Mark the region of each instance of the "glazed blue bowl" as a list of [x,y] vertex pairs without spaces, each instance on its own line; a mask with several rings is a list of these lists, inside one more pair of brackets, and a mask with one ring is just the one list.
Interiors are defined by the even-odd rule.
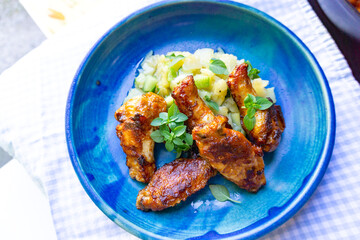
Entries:
[[[274,19],[260,11],[242,4],[225,1],[167,1],[144,8],[124,19],[107,32],[90,51],[79,68],[70,90],[66,110],[66,135],[70,157],[76,172],[85,190],[98,207],[111,219],[121,227],[141,238],[160,239],[183,239],[187,238],[204,239],[216,238],[233,239],[249,239],[259,237],[281,225],[299,210],[309,198],[319,183],[327,167],[333,149],[335,129],[335,117],[333,101],[327,81],[317,61],[308,49],[291,31]],[[267,183],[257,194],[249,193],[239,188],[219,175],[210,180],[212,184],[216,183],[225,185],[230,191],[231,197],[243,203],[217,202],[206,187],[177,206],[160,212],[143,212],[135,208],[137,192],[146,186],[130,178],[125,163],[125,156],[115,132],[117,122],[114,117],[114,113],[121,105],[128,92],[132,87],[139,64],[147,53],[152,49],[156,55],[176,50],[193,52],[197,49],[206,47],[215,49],[219,47],[241,59],[250,60],[253,66],[261,70],[260,76],[264,79],[268,79],[275,88],[278,103],[282,108],[287,126],[278,149],[273,153],[266,153],[264,157]],[[158,167],[174,159],[175,155],[166,151],[159,143],[154,149]]]

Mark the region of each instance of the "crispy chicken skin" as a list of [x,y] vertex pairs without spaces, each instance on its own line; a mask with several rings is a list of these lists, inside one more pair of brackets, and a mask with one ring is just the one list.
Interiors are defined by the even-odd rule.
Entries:
[[154,155],[154,142],[151,138],[150,135],[155,128],[150,125],[153,119],[157,118],[160,112],[165,112],[167,104],[163,98],[151,92],[144,95],[135,97],[124,103],[115,113],[115,117],[119,122],[116,128],[116,133],[120,140],[123,150],[127,156],[126,164],[129,168],[129,174],[131,178],[141,182],[149,182],[156,169]]
[[267,183],[264,174],[264,163],[262,158],[263,154],[261,148],[252,145],[245,137],[242,133],[225,127],[227,119],[222,116],[217,116],[215,121],[201,127],[195,127],[192,133],[194,139],[199,149],[200,155],[210,163],[212,167],[219,171],[224,177],[238,185],[239,187],[251,192],[257,192],[260,188]]
[[186,122],[186,124],[191,132],[195,126],[201,126],[214,120],[215,116],[208,106],[204,102],[200,97],[194,82],[193,76],[189,75],[183,80],[180,85],[176,87],[172,93],[172,97],[173,97],[180,111],[186,115],[187,115],[188,119]]
[[[257,110],[255,115],[256,121],[255,127],[249,132],[243,124],[243,128],[247,133],[249,137],[250,141],[259,146],[264,150],[262,151],[270,152],[274,151],[277,147],[281,139],[281,135],[285,128],[285,124],[281,109],[281,107],[277,105],[274,105],[268,109],[264,110]],[[235,68],[229,76],[227,83],[231,93],[240,110],[241,121],[247,112],[247,109],[243,108],[244,104],[244,100],[248,94],[256,95],[256,93],[252,86],[250,78],[248,77],[247,70],[248,65],[244,63],[235,67]]]
[[170,163],[166,164],[157,170],[146,187],[140,191],[137,197],[136,207],[141,210],[146,211],[150,210],[155,211],[160,211],[166,208],[174,206],[182,201],[185,201],[188,197],[206,186],[209,179],[217,173],[203,158],[197,158],[195,159],[177,159]]
[[264,165],[262,157],[263,154],[261,149],[252,145],[245,137],[242,133],[230,129],[226,127],[227,122],[227,118],[222,116],[215,116],[209,108],[203,101],[198,94],[193,78],[189,76],[182,81],[180,85],[175,88],[172,95],[181,112],[188,116],[188,125],[192,131],[193,138],[196,142],[199,149],[200,156],[207,160],[213,168],[217,170],[225,177],[229,180],[235,183],[240,187],[252,192],[256,192],[260,187],[266,183],[264,172]]

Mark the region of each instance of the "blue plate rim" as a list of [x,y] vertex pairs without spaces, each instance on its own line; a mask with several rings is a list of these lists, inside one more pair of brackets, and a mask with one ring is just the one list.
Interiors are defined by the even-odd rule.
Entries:
[[163,7],[168,5],[193,2],[200,3],[207,3],[224,4],[254,13],[276,27],[290,37],[303,50],[316,74],[324,95],[324,101],[327,107],[327,127],[328,131],[321,155],[318,162],[306,178],[310,177],[305,186],[301,186],[299,190],[283,206],[289,204],[281,213],[268,221],[264,224],[245,232],[239,230],[228,234],[220,235],[227,239],[237,239],[240,237],[243,239],[252,239],[262,236],[280,226],[293,216],[309,199],[321,181],[330,161],[334,145],[335,139],[336,122],[334,102],[328,81],[320,65],[313,54],[303,42],[289,29],[284,25],[269,15],[253,7],[240,3],[227,0],[203,0],[199,1],[189,0],[172,0],[168,1],[162,1],[149,5],[134,12],[121,20],[106,32],[91,48],[83,60],[74,76],[69,92],[66,105],[65,116],[65,129],[67,145],[70,158],[74,169],[83,187],[89,196],[99,209],[113,221],[127,231],[139,237],[147,236],[156,239],[166,239],[166,237],[155,234],[139,227],[118,214],[103,200],[92,186],[85,174],[78,160],[78,157],[74,146],[72,130],[72,107],[78,80],[82,75],[91,55],[95,52],[98,46],[116,29],[126,22],[139,15],[159,7]]

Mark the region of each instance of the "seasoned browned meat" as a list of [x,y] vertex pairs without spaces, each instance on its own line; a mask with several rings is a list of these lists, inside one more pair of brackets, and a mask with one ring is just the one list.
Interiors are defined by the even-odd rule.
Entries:
[[[281,107],[277,105],[274,105],[268,109],[264,110],[257,110],[255,115],[256,121],[255,127],[250,131],[247,130],[243,123],[243,128],[247,133],[249,137],[250,141],[259,146],[264,150],[262,151],[270,152],[274,151],[277,147],[281,139],[281,135],[285,128],[285,124],[281,109]],[[244,63],[237,66],[232,72],[229,76],[227,83],[231,93],[240,110],[241,119],[241,123],[248,110],[244,108],[242,108],[244,105],[244,100],[247,96],[249,94],[256,96],[256,93],[252,86],[250,78],[248,77],[247,70],[248,65]]]
[[180,111],[186,115],[187,115],[188,119],[186,122],[186,124],[191,132],[194,127],[203,125],[212,121],[215,117],[213,113],[200,97],[194,82],[193,76],[189,75],[183,80],[180,85],[176,87],[172,93],[172,97],[173,97]]
[[160,112],[166,112],[166,105],[165,99],[151,92],[144,95],[135,97],[124,103],[115,113],[115,117],[119,122],[116,128],[116,133],[120,140],[123,150],[127,156],[126,159],[127,159],[126,163],[129,168],[130,177],[141,182],[149,182],[156,169],[154,155],[153,156],[154,146],[154,142],[151,138],[150,135],[155,128],[150,125],[153,119],[157,118]]
[[202,158],[198,158],[196,159],[177,159],[170,163],[166,164],[157,170],[146,187],[140,191],[137,197],[136,207],[141,210],[146,211],[150,210],[155,211],[159,211],[169,207],[172,207],[181,202],[186,200],[188,196],[193,194],[206,186],[209,179],[216,174],[216,171],[212,169],[210,165]]
[[264,163],[262,158],[263,154],[262,150],[249,142],[242,133],[231,129],[225,128],[226,118],[218,115],[214,121],[201,127],[195,127],[192,133],[197,145],[199,149],[200,155],[210,163],[212,167],[219,171],[224,177],[238,185],[241,188],[245,189],[250,192],[257,192],[261,186],[265,185],[266,181],[264,174]]
[[264,165],[262,157],[262,150],[252,145],[245,137],[242,133],[226,128],[227,118],[222,116],[215,117],[209,108],[199,96],[194,82],[192,77],[188,77],[182,81],[180,85],[175,88],[172,95],[180,111],[188,116],[188,125],[192,131],[193,137],[199,149],[200,156],[207,160],[213,168],[217,170],[225,177],[236,184],[240,187],[252,192],[256,192],[261,186],[265,184],[264,169]]

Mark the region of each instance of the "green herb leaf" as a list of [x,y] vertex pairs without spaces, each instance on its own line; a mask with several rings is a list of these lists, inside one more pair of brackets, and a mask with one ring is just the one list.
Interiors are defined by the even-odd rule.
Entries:
[[169,124],[169,128],[172,130],[174,130],[177,126],[178,125],[174,122],[170,122]]
[[243,119],[243,122],[246,128],[250,131],[254,128],[256,121],[255,117],[250,118],[247,114]]
[[153,131],[150,136],[151,136],[151,137],[155,142],[160,143],[164,142],[164,138],[160,131],[161,130],[155,130],[157,131]]
[[171,59],[175,58],[176,57],[175,53],[170,54],[172,55],[167,55],[164,57]]
[[184,125],[180,126],[179,126],[175,128],[173,132],[174,132],[175,136],[178,137],[185,133],[186,129],[186,126]]
[[165,147],[167,150],[167,151],[171,152],[174,148],[174,144],[172,142],[168,141],[167,141],[165,145]]
[[265,110],[269,108],[273,105],[273,103],[267,99],[262,97],[256,97],[256,105],[257,103],[260,107],[257,109],[261,110]]
[[182,152],[183,151],[178,151],[180,152],[177,152],[176,158],[179,158],[181,156]]
[[178,138],[174,138],[173,142],[175,143],[173,144],[180,146],[184,145],[183,141],[179,138],[177,137]]
[[253,107],[251,106],[255,103],[253,102],[256,101],[256,99],[253,95],[249,94],[248,94],[244,100],[245,109],[246,108]]
[[211,101],[211,97],[210,97],[207,95],[204,96],[205,101]]
[[213,57],[210,61],[209,69],[214,73],[216,74],[223,75],[228,75],[229,73],[225,64],[222,60],[214,58]]
[[231,199],[230,196],[228,189],[225,186],[221,185],[209,185],[209,187],[213,196],[214,196],[218,201],[223,202],[228,200],[237,203],[241,203],[241,202]]
[[193,143],[193,138],[191,134],[187,133],[185,135],[185,142],[189,145],[191,146]]
[[260,78],[258,74],[260,73],[260,70],[257,69],[252,67],[251,63],[249,61],[245,61],[245,62],[248,66],[247,70],[249,78],[252,80],[258,78]]
[[252,68],[248,73],[249,78],[253,80],[253,79],[260,78],[258,74],[260,73],[260,70],[256,69],[257,68]]
[[188,118],[185,114],[181,113],[178,113],[177,115],[177,119],[174,121],[176,122],[180,123],[178,122],[183,122],[187,120],[188,120]]
[[176,116],[179,112],[179,110],[176,104],[172,104],[168,110],[168,115],[169,117]]
[[151,126],[160,126],[162,123],[162,119],[161,118],[157,118],[155,119],[151,122]]
[[246,116],[250,117],[248,118],[253,118],[255,116],[256,110],[254,107],[250,107],[247,109],[247,113]]
[[219,111],[219,106],[216,102],[209,100],[211,101],[205,101],[206,104],[213,109],[217,111]]
[[152,126],[159,126],[159,130],[154,131],[151,135],[152,139],[156,142],[160,143],[166,141],[165,146],[168,151],[172,151],[174,150],[177,154],[177,156],[180,156],[182,151],[186,151],[190,149],[190,147],[193,143],[192,136],[186,132],[186,127],[183,122],[189,118],[184,114],[179,112],[179,110],[175,103],[173,103],[168,110],[168,112],[163,112],[159,114],[159,118],[154,119],[152,122]]
[[169,122],[175,122],[178,118],[176,115],[175,116],[171,116],[169,120],[171,121]]
[[168,120],[168,113],[166,112],[161,112],[159,115],[160,118],[164,120]]

